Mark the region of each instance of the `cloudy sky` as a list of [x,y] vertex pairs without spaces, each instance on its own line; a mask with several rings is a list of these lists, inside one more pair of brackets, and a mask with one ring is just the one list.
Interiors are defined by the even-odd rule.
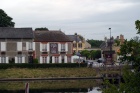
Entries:
[[136,20],[140,20],[140,0],[0,0],[0,8],[4,10],[8,15],[12,17],[14,22],[16,23],[14,27],[31,27],[34,29],[40,27],[46,27],[51,30],[58,30],[60,29],[67,34],[72,34],[77,33],[81,35],[87,39],[103,40],[105,36],[109,37],[110,36],[110,32],[107,28],[111,28],[111,35],[115,37],[121,34],[123,34],[126,39],[128,39],[132,38],[137,35],[136,32],[137,32],[135,28],[135,22]]

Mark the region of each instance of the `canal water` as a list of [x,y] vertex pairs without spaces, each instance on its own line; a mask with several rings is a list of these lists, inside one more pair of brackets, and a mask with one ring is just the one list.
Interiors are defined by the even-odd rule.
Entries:
[[26,82],[28,81],[20,82],[15,81],[13,82],[0,82],[0,93],[25,93],[25,90],[28,89],[27,86],[25,89],[26,84],[28,83],[29,85],[29,93],[103,93],[101,92],[102,90],[102,81],[98,80],[65,80],[61,81],[55,80],[57,81],[53,80],[55,81],[30,81]]

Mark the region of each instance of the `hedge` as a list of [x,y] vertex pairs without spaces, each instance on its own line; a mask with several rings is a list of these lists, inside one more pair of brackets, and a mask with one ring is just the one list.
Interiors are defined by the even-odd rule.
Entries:
[[29,63],[31,64],[27,63],[23,63],[11,64],[5,64],[1,63],[0,65],[0,69],[4,69],[13,68],[60,68],[61,67],[66,68],[67,66],[67,68],[80,67],[78,66],[82,67],[86,67],[88,65],[85,63],[80,63],[82,64],[76,63],[61,63],[47,64],[33,64]]

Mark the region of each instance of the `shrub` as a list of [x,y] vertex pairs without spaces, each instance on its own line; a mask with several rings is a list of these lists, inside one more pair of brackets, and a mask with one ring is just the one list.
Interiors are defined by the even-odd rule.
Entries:
[[[16,64],[0,64],[0,69],[4,69],[13,68],[61,68],[59,67],[66,68],[70,68],[79,67],[79,64],[77,63],[57,63],[51,64],[53,63],[49,64],[33,64],[23,63],[20,63]],[[85,67],[88,65],[86,63],[82,63],[81,62],[80,67]]]
[[33,63],[39,63],[37,58],[35,58],[34,60],[33,58]]

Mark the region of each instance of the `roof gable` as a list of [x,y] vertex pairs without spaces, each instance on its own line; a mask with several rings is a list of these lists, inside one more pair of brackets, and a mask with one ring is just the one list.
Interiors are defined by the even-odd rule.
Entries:
[[27,38],[33,38],[34,37],[33,34],[32,28],[19,28],[5,27],[0,27],[0,38],[7,38],[8,40],[8,38],[12,39],[10,38],[15,39],[24,38],[22,39]]
[[66,35],[62,32],[60,31],[34,31],[35,39],[33,39],[37,42],[72,42],[72,40]]
[[80,36],[72,35],[66,35],[73,41],[78,41],[76,42],[83,41],[78,37]]

